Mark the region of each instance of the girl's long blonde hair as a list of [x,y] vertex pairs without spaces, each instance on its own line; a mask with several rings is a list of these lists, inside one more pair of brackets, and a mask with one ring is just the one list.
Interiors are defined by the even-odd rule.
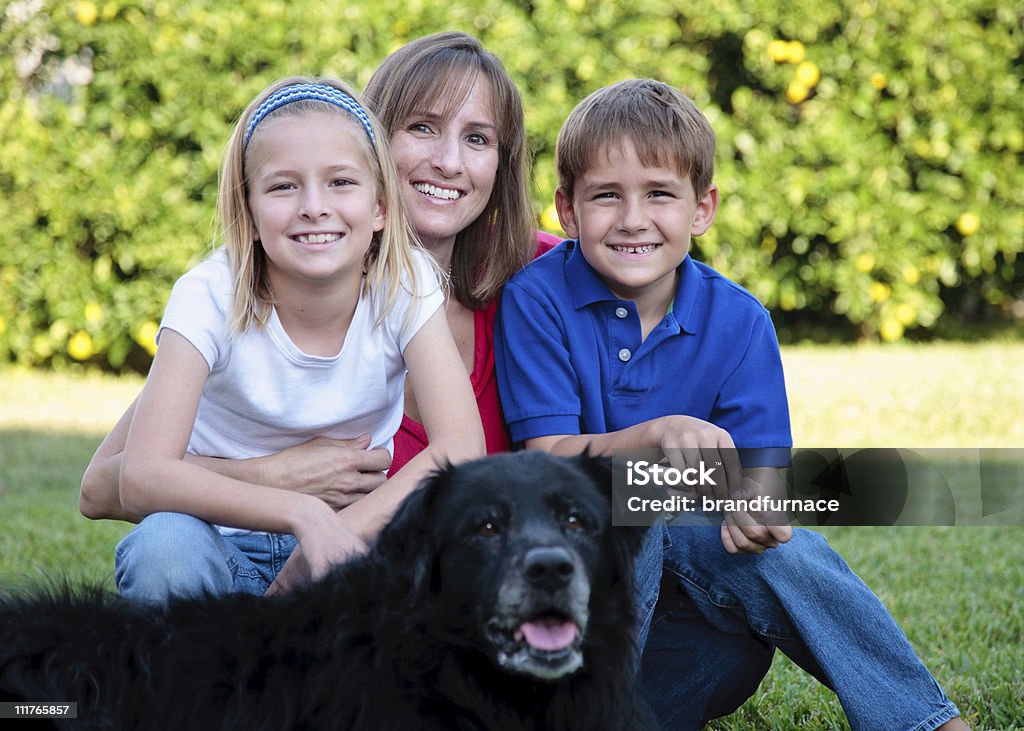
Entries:
[[[230,138],[221,171],[218,194],[218,210],[222,237],[233,275],[233,301],[230,322],[231,333],[242,333],[252,327],[262,328],[268,320],[275,301],[268,278],[266,256],[259,242],[247,200],[249,180],[246,162],[246,133],[255,112],[265,100],[283,88],[301,84],[315,84],[333,87],[363,106],[375,138],[373,145],[368,135],[361,136],[367,163],[374,177],[378,193],[383,199],[386,213],[383,230],[375,233],[364,259],[365,283],[374,306],[378,325],[387,317],[402,288],[409,288],[415,299],[428,294],[438,283],[422,280],[412,252],[419,249],[424,254],[418,258],[429,263],[437,276],[442,276],[433,259],[420,245],[408,221],[388,140],[388,136],[375,117],[343,81],[327,77],[291,77],[271,84],[249,104],[239,119]],[[330,111],[354,120],[348,112],[329,102],[312,99],[290,102],[267,114],[265,118],[306,113],[313,111]],[[405,322],[411,322],[415,310],[413,306],[406,315]],[[255,130],[249,130],[252,137],[259,133],[259,121]]]

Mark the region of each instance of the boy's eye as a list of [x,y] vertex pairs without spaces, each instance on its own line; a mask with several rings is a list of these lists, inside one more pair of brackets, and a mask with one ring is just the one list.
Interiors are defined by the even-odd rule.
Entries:
[[671,193],[667,191],[661,190],[655,190],[657,191],[652,191],[651,196],[654,197],[673,197]]

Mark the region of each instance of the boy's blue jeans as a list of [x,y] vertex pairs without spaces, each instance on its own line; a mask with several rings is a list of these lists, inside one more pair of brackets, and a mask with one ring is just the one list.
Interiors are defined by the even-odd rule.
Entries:
[[189,515],[174,513],[154,513],[147,517],[121,540],[115,550],[115,580],[119,594],[125,598],[162,604],[171,596],[195,596],[235,593],[263,594],[280,571],[297,542],[292,535],[259,533],[222,536],[211,524]]
[[[818,532],[795,528],[791,541],[761,554],[728,555],[721,543],[719,519],[698,525],[700,516],[680,516],[670,525],[653,527],[637,569],[641,620],[648,620],[641,632],[641,643],[646,636],[641,669],[643,690],[665,729],[697,729],[713,718],[731,713],[755,692],[769,666],[776,647],[837,693],[852,730],[929,731],[960,714],[918,658],[899,626],[878,599]],[[655,570],[658,549],[662,552],[664,573]]]

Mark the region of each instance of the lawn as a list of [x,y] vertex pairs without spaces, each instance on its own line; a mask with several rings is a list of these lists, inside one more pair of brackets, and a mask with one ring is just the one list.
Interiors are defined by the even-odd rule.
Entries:
[[[1020,558],[1024,527],[1019,525],[871,528],[839,527],[819,529],[892,611],[920,655],[975,729],[1024,729],[1024,562]],[[796,446],[853,448],[866,446],[991,448],[1024,447],[1024,342],[841,347],[805,346],[783,349]],[[77,512],[77,492],[81,474],[94,448],[141,387],[141,379],[53,374],[0,369],[0,585],[9,586],[59,575],[111,584],[113,545],[128,528],[126,524],[88,521]],[[712,729],[840,729],[846,726],[841,707],[832,695],[779,654],[760,692],[732,716],[713,722]]]

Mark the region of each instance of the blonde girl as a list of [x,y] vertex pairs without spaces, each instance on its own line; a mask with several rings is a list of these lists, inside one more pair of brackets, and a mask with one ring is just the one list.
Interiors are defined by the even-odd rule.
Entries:
[[[319,577],[330,565],[363,548],[422,475],[439,463],[482,455],[483,436],[472,390],[444,317],[443,296],[431,258],[418,247],[406,219],[386,136],[348,87],[336,80],[291,78],[268,87],[244,111],[231,137],[221,174],[218,204],[225,245],[179,280],[172,291],[158,336],[159,347],[147,382],[135,406],[119,468],[120,503],[125,514],[142,521],[116,548],[115,578],[123,596],[161,602],[169,596],[238,591],[261,594],[271,586],[298,544],[289,576]],[[370,434],[371,447],[388,447],[402,419],[406,372],[430,435],[430,447],[394,479],[338,512],[323,497],[292,489],[261,486],[207,469],[197,457],[241,460],[260,457],[320,437],[349,440]]]

